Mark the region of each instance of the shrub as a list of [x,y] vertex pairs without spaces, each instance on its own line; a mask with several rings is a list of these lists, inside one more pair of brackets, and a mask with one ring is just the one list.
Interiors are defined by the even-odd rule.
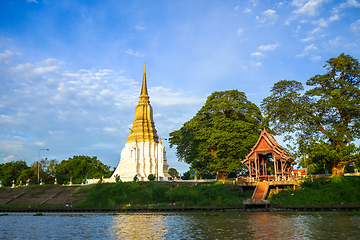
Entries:
[[150,181],[154,181],[156,177],[155,174],[149,174],[148,179]]

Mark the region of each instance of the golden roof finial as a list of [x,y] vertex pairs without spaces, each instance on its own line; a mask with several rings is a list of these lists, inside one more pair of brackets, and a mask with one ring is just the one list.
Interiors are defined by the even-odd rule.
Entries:
[[141,93],[140,95],[143,96],[143,95],[148,96],[147,88],[146,77],[146,72],[145,61],[144,63],[144,70],[143,79]]

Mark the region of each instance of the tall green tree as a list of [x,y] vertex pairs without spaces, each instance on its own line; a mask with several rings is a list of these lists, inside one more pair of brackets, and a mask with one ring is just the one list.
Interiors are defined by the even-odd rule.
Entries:
[[237,90],[228,90],[230,91],[213,92],[207,99],[205,104],[191,120],[183,124],[181,128],[171,133],[169,139],[170,147],[176,146],[176,154],[179,160],[190,164],[192,169],[203,171],[209,171],[217,174],[220,181],[224,180],[228,172],[232,172],[242,167],[240,162],[250,150],[251,147],[255,144],[261,129],[261,125],[262,116],[258,107],[253,103],[249,101],[244,93]]
[[169,175],[173,178],[175,177],[179,178],[179,172],[174,168],[169,168],[168,171]]
[[315,76],[309,79],[306,83],[308,90],[305,91],[302,83],[292,80],[282,80],[276,83],[271,90],[271,95],[262,101],[261,106],[267,120],[275,132],[287,135],[287,140],[294,140],[298,147],[297,149],[299,154],[306,154],[309,156],[299,162],[304,166],[309,166],[313,165],[322,166],[329,166],[332,170],[332,175],[341,176],[344,174],[344,169],[347,164],[358,159],[359,153],[359,148],[353,142],[360,137],[360,68],[359,61],[348,55],[342,53],[337,57],[329,59],[323,67],[328,71],[324,74]]
[[60,163],[55,166],[55,176],[60,184],[62,183],[69,182],[71,177],[73,183],[80,183],[84,181],[86,177],[89,178],[99,178],[103,177],[107,178],[111,176],[112,172],[110,170],[110,166],[105,165],[99,160],[95,157],[86,156],[82,155],[83,156],[73,156],[73,158],[69,158],[68,160],[64,160]]
[[55,173],[55,167],[58,163],[59,162],[55,159],[49,160],[46,158],[40,160],[38,166],[38,162],[35,162],[31,164],[28,168],[22,171],[20,175],[17,179],[18,184],[21,180],[23,184],[24,183],[29,179],[30,179],[30,183],[37,183],[38,179],[38,169],[39,171],[39,181],[41,178],[41,182],[49,184],[54,183]]
[[13,180],[15,184],[15,182],[24,170],[28,169],[29,168],[26,163],[26,162],[22,160],[17,160],[19,161],[13,161],[5,163],[0,164],[0,180],[2,181],[2,185],[7,186],[11,186]]

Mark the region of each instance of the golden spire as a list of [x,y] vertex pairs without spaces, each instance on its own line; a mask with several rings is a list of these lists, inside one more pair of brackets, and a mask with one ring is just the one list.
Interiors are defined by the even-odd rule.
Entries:
[[146,78],[145,63],[144,64],[144,72],[142,85],[141,92],[139,98],[138,104],[135,109],[135,116],[132,129],[131,128],[130,134],[128,138],[127,143],[134,142],[154,142],[158,143],[158,137],[157,133],[153,119],[153,112],[152,108],[150,104],[147,88]]
[[146,74],[145,61],[144,64],[144,70],[143,79],[141,93],[140,95],[142,96],[146,95],[144,96],[148,96],[147,87],[146,78]]

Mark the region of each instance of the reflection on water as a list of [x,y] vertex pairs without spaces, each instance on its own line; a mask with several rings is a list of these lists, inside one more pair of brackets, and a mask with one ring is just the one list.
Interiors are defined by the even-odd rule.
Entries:
[[275,212],[253,213],[249,212],[243,213],[220,213],[180,213],[167,214],[140,213],[111,215],[107,214],[94,214],[86,213],[82,214],[48,213],[41,217],[36,217],[29,213],[11,213],[7,216],[0,216],[0,239],[122,239],[358,239],[360,234],[359,216],[351,216],[347,213],[279,213]]

